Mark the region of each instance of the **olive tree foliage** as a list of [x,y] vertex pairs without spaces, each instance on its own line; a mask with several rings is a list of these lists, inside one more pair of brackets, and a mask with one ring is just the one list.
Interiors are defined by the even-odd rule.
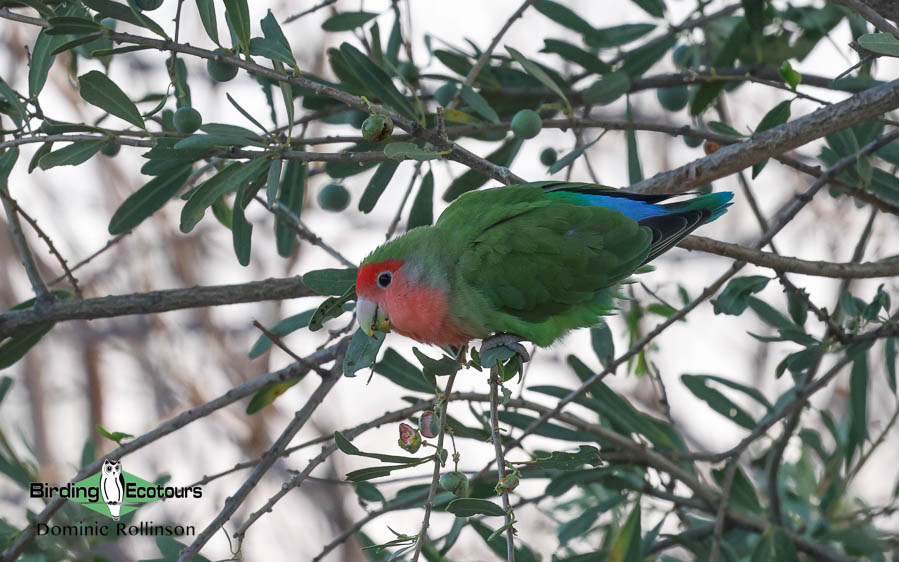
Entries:
[[[291,419],[236,467],[206,466],[205,486],[234,471],[244,476],[195,537],[156,539],[164,560],[189,560],[225,529],[236,557],[252,541],[256,523],[281,516],[279,503],[333,456],[364,457],[364,468],[344,474],[368,515],[321,542],[321,558],[339,547],[361,549],[369,559],[451,560],[473,540],[506,560],[627,560],[689,558],[719,560],[887,560],[896,549],[896,474],[885,474],[879,484],[884,504],[868,505],[853,487],[866,464],[895,448],[897,315],[893,306],[899,262],[888,254],[866,261],[865,249],[876,222],[895,228],[899,209],[899,130],[889,114],[899,106],[899,81],[880,68],[895,69],[899,38],[888,1],[696,1],[686,18],[674,21],[665,0],[633,0],[634,22],[602,28],[562,0],[508,2],[509,15],[489,42],[442,43],[418,28],[427,51],[415,51],[405,23],[413,2],[336,2],[332,0],[252,21],[247,0],[177,0],[174,21],[156,19],[158,0],[0,1],[0,20],[30,38],[26,59],[0,76],[0,195],[14,252],[4,275],[28,279],[34,295],[0,314],[0,368],[12,368],[0,386],[1,399],[13,385],[29,385],[16,369],[46,349],[48,334],[66,323],[269,300],[308,298],[310,309],[266,326],[248,354],[252,360],[279,346],[291,355],[277,370],[234,383],[230,390],[198,406],[185,405],[137,437],[102,427],[84,449],[73,483],[97,472],[104,458],[122,458],[233,404],[250,426],[288,389],[304,378],[318,381]],[[411,180],[387,230],[387,237],[434,222],[436,195],[446,202],[489,184],[566,177],[599,183],[590,149],[610,130],[624,131],[627,159],[619,163],[633,192],[669,194],[716,189],[725,177],[761,233],[755,241],[685,238],[683,248],[725,256],[733,265],[705,287],[628,285],[622,293],[623,339],[604,323],[591,329],[592,346],[557,366],[575,375],[569,385],[520,385],[524,358],[501,346],[482,356],[474,349],[419,347],[409,357],[391,348],[392,335],[360,333],[352,322],[355,265],[301,218],[315,205],[332,212],[336,222],[373,211],[399,169],[411,170]],[[205,222],[204,235],[225,231],[233,242],[233,259],[245,267],[258,255],[279,255],[289,262],[312,245],[331,255],[336,265],[296,277],[227,285],[202,285],[97,297],[82,292],[77,279],[94,268],[93,256],[73,266],[18,200],[9,174],[25,168],[29,174],[118,155],[121,148],[142,153],[141,185],[107,216],[110,241],[100,252],[116,252],[167,210],[181,219],[162,223],[173,242]],[[764,332],[739,334],[779,360],[758,376],[788,382],[774,395],[719,374],[684,374],[665,385],[653,358],[666,330],[700,307],[765,323]],[[115,536],[63,541],[35,534],[39,523],[65,524],[84,519],[79,507],[55,497],[40,510],[1,520],[3,560],[85,559]],[[863,219],[848,262],[779,254],[775,237],[814,201],[834,199],[842,214]],[[383,415],[300,445],[291,442],[336,384],[372,373],[374,385],[397,385],[403,392]],[[710,423],[738,427],[740,439],[724,450],[700,450],[672,416],[666,394],[674,383],[702,402]],[[249,107],[220,89],[244,120],[206,123],[197,83],[210,80],[256,81],[270,107]],[[652,134],[697,148],[691,162],[644,178],[639,145]],[[331,43],[317,69],[300,67],[289,26],[300,18],[321,17]],[[71,95],[87,106],[85,122],[60,122],[41,96],[51,72],[69,72]],[[0,472],[23,490],[38,477],[36,444],[23,454],[2,430]],[[733,126],[727,100],[737,88],[780,97],[750,131]],[[522,146],[549,129],[561,129],[567,142],[539,154],[546,176],[523,178],[514,172]],[[132,61],[161,66],[168,80],[138,94],[103,70]],[[804,60],[848,25],[853,40],[826,76],[800,72]],[[531,503],[555,522],[553,544],[533,544],[522,529]],[[417,514],[420,525],[378,545],[383,515],[402,510]],[[530,35],[540,48],[506,43],[503,36],[527,12],[547,23]],[[795,170],[797,192],[759,187],[756,177],[774,166]],[[612,390],[607,375],[645,381],[655,397],[648,404]],[[640,119],[630,100],[654,94],[665,111],[665,119]],[[257,506],[247,501],[261,480],[287,477],[275,495]],[[456,375],[482,372],[486,393],[452,391]],[[392,436],[376,451],[352,443],[362,433],[387,426]],[[487,451],[493,461],[475,468],[456,449],[466,439]],[[839,299],[828,303],[802,286],[812,276],[829,279]],[[318,337],[320,347],[303,358],[290,351],[291,340]],[[181,30],[182,18],[199,18],[207,35],[188,38]],[[442,186],[433,170],[452,161],[453,178]],[[270,548],[289,553],[301,537],[287,535]],[[313,198],[306,187],[315,176],[328,176],[327,185]],[[854,279],[884,279],[877,290],[855,290]],[[386,486],[409,473],[424,477],[410,486]],[[208,76],[189,74],[187,61],[205,63]],[[691,326],[696,338],[715,328],[714,321]],[[304,463],[294,453],[314,445],[316,452]],[[97,437],[116,446],[98,456]],[[794,112],[797,100],[810,103],[814,111]],[[450,527],[431,525],[432,518],[453,519]],[[764,273],[740,275],[747,263]],[[270,471],[278,463],[296,471]]]

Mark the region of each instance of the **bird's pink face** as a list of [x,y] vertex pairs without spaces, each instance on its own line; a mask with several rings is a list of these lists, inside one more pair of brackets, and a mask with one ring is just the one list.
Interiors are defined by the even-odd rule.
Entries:
[[371,336],[374,330],[385,332],[390,331],[391,323],[388,308],[388,303],[396,302],[398,295],[398,287],[409,284],[401,272],[404,262],[400,260],[390,260],[381,262],[367,264],[360,267],[357,273],[356,287],[357,299],[356,309],[357,319],[362,330]]
[[360,328],[371,336],[374,330],[386,332],[392,329],[401,334],[425,343],[458,345],[472,338],[457,327],[448,313],[449,305],[447,297],[441,289],[423,284],[417,279],[410,279],[404,260],[387,260],[380,262],[366,264],[358,269],[356,287],[357,298],[356,313]]

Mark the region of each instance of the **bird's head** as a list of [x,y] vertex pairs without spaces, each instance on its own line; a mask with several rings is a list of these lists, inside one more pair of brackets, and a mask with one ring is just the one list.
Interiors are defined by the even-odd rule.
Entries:
[[408,287],[408,280],[405,276],[403,269],[404,261],[396,258],[387,260],[365,263],[358,269],[356,284],[357,301],[356,308],[357,319],[360,327],[365,333],[371,336],[374,330],[389,332],[391,327],[389,312],[392,304],[396,303],[404,287]]

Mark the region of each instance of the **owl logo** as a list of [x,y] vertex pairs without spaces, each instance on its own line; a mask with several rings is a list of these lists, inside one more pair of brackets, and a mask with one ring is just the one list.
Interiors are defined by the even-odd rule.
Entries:
[[101,471],[100,485],[102,496],[108,508],[113,520],[119,520],[121,506],[124,498],[125,488],[121,462],[118,460],[105,459]]

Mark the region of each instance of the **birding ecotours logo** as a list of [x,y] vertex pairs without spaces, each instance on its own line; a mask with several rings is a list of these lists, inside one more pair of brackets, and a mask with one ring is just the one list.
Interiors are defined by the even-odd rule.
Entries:
[[29,495],[33,498],[50,498],[58,496],[79,504],[98,513],[117,521],[123,516],[134,511],[142,505],[161,499],[180,498],[202,498],[202,490],[201,486],[177,487],[149,482],[133,474],[123,471],[121,460],[105,458],[99,472],[76,483],[69,483],[63,486],[54,486],[45,482],[31,482]]

